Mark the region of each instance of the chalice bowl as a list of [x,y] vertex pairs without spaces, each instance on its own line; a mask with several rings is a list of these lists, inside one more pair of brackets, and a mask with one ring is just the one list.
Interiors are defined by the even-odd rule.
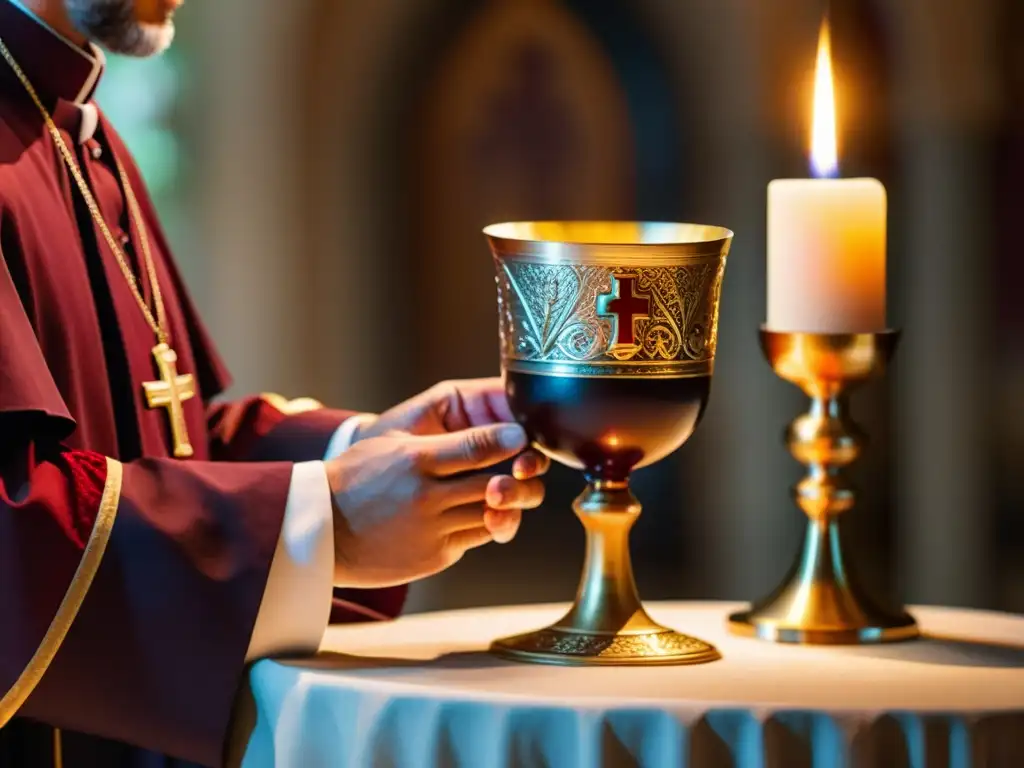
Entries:
[[680,447],[693,432],[706,406],[714,362],[721,283],[733,233],[723,228],[691,224],[624,222],[514,222],[491,225],[483,230],[494,256],[497,276],[501,354],[506,393],[516,420],[523,425],[535,447],[556,461],[582,471],[588,486],[572,505],[586,532],[585,562],[576,598],[569,612],[551,627],[494,641],[492,652],[526,662],[583,665],[697,664],[720,658],[716,649],[708,643],[657,624],[645,611],[635,583],[627,538],[642,508],[630,489],[630,472],[662,459]]

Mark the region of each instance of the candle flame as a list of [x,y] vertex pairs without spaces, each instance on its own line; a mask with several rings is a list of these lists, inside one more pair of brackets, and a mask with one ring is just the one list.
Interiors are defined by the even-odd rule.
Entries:
[[815,176],[826,177],[837,175],[838,170],[837,138],[835,98],[833,79],[830,34],[827,18],[822,23],[819,36],[815,72],[811,145],[811,162]]

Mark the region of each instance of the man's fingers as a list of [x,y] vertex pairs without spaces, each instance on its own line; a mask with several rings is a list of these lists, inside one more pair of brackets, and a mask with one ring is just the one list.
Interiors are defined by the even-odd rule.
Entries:
[[462,409],[449,409],[449,414],[454,414],[459,410],[463,411],[469,424],[446,420],[446,426],[449,431],[470,426],[479,426],[496,423],[510,422],[514,421],[505,393],[505,387],[502,377],[487,378],[456,381],[449,383],[451,392],[458,397]]
[[428,503],[435,509],[439,508],[443,510],[465,505],[476,504],[482,507],[491,477],[487,475],[472,475],[464,477],[434,480],[429,490]]
[[488,411],[498,422],[510,422],[514,420],[513,414],[510,407],[506,393],[505,383],[501,376],[487,379],[481,379],[478,385],[478,398],[485,402]]
[[513,539],[521,525],[522,513],[520,509],[493,509],[480,504],[468,504],[443,512],[440,519],[442,533],[448,536],[461,531],[485,528],[490,532],[494,541],[498,543],[507,543]]
[[496,543],[508,543],[514,538],[521,524],[522,512],[518,509],[497,510],[488,508],[483,512],[483,518],[486,528],[491,532],[493,539]]
[[516,479],[523,480],[540,476],[546,473],[550,466],[550,459],[545,455],[536,451],[528,450],[516,458],[513,464],[512,473]]
[[487,506],[496,509],[532,509],[540,506],[544,497],[544,486],[540,479],[520,480],[507,476],[497,476],[490,479],[486,489],[485,500]]
[[437,476],[446,476],[486,468],[514,457],[526,447],[527,439],[523,428],[516,424],[499,424],[472,428],[436,436],[418,438],[421,455],[425,462],[426,469]]
[[457,560],[467,550],[481,546],[492,541],[493,537],[491,533],[487,528],[481,527],[467,530],[456,531],[448,536],[448,545],[455,555]]
[[540,479],[518,480],[508,475],[470,475],[472,476],[435,481],[431,491],[435,507],[446,509],[476,503],[484,503],[488,506],[497,509],[534,508],[540,505],[544,496],[544,486]]
[[485,506],[481,503],[471,503],[445,510],[440,516],[441,530],[446,535],[463,530],[482,527],[486,527],[485,520]]
[[485,528],[496,543],[507,543],[514,538],[521,524],[522,512],[518,509],[492,509],[479,504],[470,504],[445,511],[441,517],[442,532],[448,536],[463,531]]

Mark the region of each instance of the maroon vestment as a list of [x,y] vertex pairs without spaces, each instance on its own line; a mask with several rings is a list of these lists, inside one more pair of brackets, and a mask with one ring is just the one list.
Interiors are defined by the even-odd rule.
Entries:
[[[0,0],[0,35],[34,85],[74,152],[110,229],[120,239],[148,300],[151,293],[138,259],[139,236],[129,216],[113,159],[123,162],[141,206],[166,307],[179,372],[195,375],[197,396],[182,403],[195,456],[187,461],[170,458],[171,437],[166,411],[146,407],[141,383],[157,378],[151,351],[156,341],[26,91],[0,60],[0,693],[6,692],[30,659],[71,582],[107,486],[109,456],[124,466],[116,519],[103,563],[56,658],[16,719],[0,732],[0,766],[48,766],[52,758],[52,727],[61,728],[66,768],[174,765],[174,758],[212,766],[221,762],[233,702],[242,681],[244,659],[280,531],[293,462],[321,458],[331,435],[348,414],[323,408],[294,414],[263,397],[211,407],[210,400],[223,390],[228,378],[186,293],[137,170],[119,137],[101,115],[91,138],[81,141],[82,102],[94,87],[94,61],[7,0]],[[401,607],[404,589],[340,594],[333,620],[395,615]]]

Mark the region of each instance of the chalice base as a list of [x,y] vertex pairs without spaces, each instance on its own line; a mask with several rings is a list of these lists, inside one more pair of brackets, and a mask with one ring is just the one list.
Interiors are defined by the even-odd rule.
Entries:
[[649,626],[618,632],[602,632],[555,625],[539,630],[497,640],[491,645],[491,651],[500,656],[523,662],[570,666],[642,666],[699,664],[717,660],[722,657],[715,647],[705,641],[668,629],[649,620]]
[[490,645],[493,653],[515,660],[536,663],[582,666],[640,666],[697,664],[720,659],[718,651],[707,642],[672,630],[657,623],[645,611],[637,590],[628,547],[628,532],[642,509],[626,481],[595,480],[576,500],[573,506],[586,531],[587,549],[580,584],[575,601],[566,615],[551,627],[497,640]]

